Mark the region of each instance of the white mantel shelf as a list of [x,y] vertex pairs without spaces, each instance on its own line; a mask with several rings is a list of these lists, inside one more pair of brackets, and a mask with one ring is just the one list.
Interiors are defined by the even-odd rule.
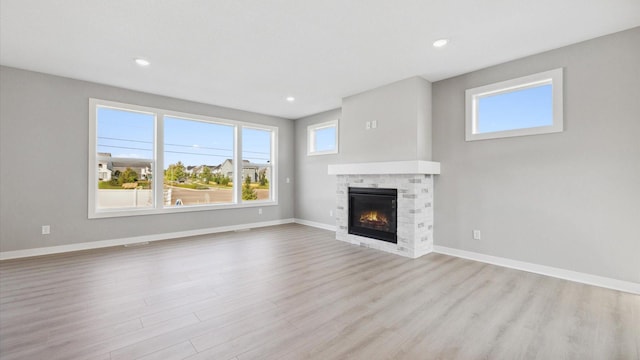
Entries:
[[419,160],[411,160],[409,161],[376,162],[345,164],[334,164],[328,165],[328,175],[370,175],[393,174],[440,174],[440,163],[436,162]]

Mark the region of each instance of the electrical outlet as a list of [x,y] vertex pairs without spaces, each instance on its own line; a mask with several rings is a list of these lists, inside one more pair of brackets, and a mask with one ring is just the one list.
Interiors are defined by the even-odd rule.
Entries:
[[262,208],[259,208],[258,210],[258,214],[261,215],[262,215],[263,211]]
[[479,230],[473,230],[473,239],[476,240],[481,240],[481,231]]
[[43,235],[47,235],[50,234],[50,225],[43,225],[42,228],[42,233]]
[[371,123],[371,127],[372,129],[376,129],[377,127],[377,121],[375,120],[374,119]]
[[286,183],[290,183],[290,179],[288,176],[286,179]]
[[329,213],[332,218],[333,216],[333,210],[330,210]]
[[371,128],[371,121],[367,121],[366,124],[366,130],[370,130]]

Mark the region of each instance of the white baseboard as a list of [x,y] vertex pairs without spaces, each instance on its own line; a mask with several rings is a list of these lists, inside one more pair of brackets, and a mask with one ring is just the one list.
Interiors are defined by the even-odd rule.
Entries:
[[156,241],[209,234],[255,228],[285,224],[294,222],[294,218],[285,219],[227,226],[192,230],[166,233],[140,236],[98,241],[56,246],[21,250],[0,252],[0,260],[5,260],[37,256],[101,248]]
[[295,218],[294,221],[295,223],[304,225],[318,228],[332,231],[336,231],[336,226],[334,225],[330,225],[322,223],[306,220]]
[[452,248],[441,246],[434,246],[434,252],[438,253],[482,262],[500,266],[539,274],[581,283],[612,289],[635,294],[640,294],[640,283],[626,281],[594,275],[558,268],[499,257]]

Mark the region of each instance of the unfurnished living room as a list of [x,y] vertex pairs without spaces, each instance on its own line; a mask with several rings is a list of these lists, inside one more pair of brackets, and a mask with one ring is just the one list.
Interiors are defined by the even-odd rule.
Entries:
[[413,0],[336,1],[0,0],[0,359],[90,360],[399,359],[640,359],[640,0],[445,1]]

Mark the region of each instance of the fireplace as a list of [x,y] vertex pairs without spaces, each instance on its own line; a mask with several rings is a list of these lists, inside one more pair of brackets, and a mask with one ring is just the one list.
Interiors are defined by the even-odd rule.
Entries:
[[[356,245],[412,258],[417,258],[433,251],[433,203],[434,175],[440,174],[440,164],[435,161],[402,161],[328,165],[328,175],[336,175],[336,239]],[[368,222],[370,229],[354,222],[361,218],[353,219],[353,212],[359,210],[353,206],[353,201],[364,200],[359,196],[362,192],[369,193],[383,194],[390,189],[394,189],[386,195],[396,198],[396,207],[391,206],[390,216],[392,223],[389,227],[396,232],[394,236],[378,232],[376,220]],[[392,200],[388,197],[381,202],[393,205]],[[387,235],[389,241],[378,240],[381,235]],[[378,236],[371,236],[371,232]]]
[[349,187],[349,208],[348,233],[350,234],[362,236],[397,244],[397,189],[365,188]]

